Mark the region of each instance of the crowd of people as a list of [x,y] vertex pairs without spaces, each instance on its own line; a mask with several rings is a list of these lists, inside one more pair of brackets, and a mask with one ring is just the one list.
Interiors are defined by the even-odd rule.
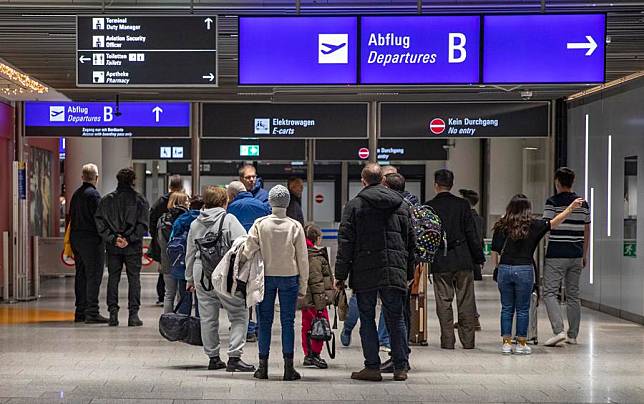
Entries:
[[[266,191],[254,165],[246,164],[239,169],[239,179],[224,187],[206,186],[200,196],[188,197],[180,176],[170,176],[169,191],[150,208],[145,198],[134,189],[136,175],[130,167],[117,172],[117,189],[101,198],[97,190],[98,168],[92,163],[82,167],[82,183],[70,201],[68,237],[75,260],[76,322],[119,324],[118,288],[124,266],[128,280],[128,326],[140,326],[141,287],[140,278],[144,236],[153,237],[147,254],[159,263],[158,299],[165,313],[195,314],[200,320],[203,348],[209,360],[207,369],[254,373],[254,378],[267,379],[273,323],[278,299],[284,380],[290,381],[302,378],[295,368],[295,317],[301,311],[303,366],[324,369],[330,366],[322,357],[323,341],[311,337],[329,327],[328,307],[338,303],[340,295],[351,289],[346,318],[339,336],[343,345],[350,346],[352,331],[359,319],[364,368],[351,374],[352,380],[381,381],[383,373],[393,373],[393,380],[406,381],[410,368],[410,293],[419,265],[430,265],[440,329],[440,348],[455,349],[456,331],[463,349],[475,349],[475,334],[480,328],[473,281],[482,279],[484,224],[474,208],[480,197],[472,190],[460,190],[461,198],[453,194],[454,174],[445,168],[434,173],[434,198],[423,204],[405,189],[405,179],[394,167],[368,163],[361,172],[362,190],[344,206],[338,232],[337,260],[332,270],[328,249],[321,246],[323,233],[315,224],[305,224],[301,204],[303,181],[295,177]],[[501,301],[500,328],[502,353],[531,354],[527,341],[531,297],[543,277],[544,297],[554,336],[546,341],[546,347],[563,343],[576,344],[580,321],[579,278],[586,261],[590,221],[588,204],[573,192],[574,172],[562,167],[555,174],[556,194],[547,200],[543,217],[536,219],[527,195],[517,194],[510,201],[503,216],[493,225],[492,256]],[[440,219],[442,241],[431,259],[418,247],[429,239],[419,228],[418,212],[426,210]],[[230,322],[226,363],[221,359],[220,310],[226,311]],[[106,260],[108,272],[107,303],[109,318],[100,315],[98,297]],[[542,277],[533,257],[541,238],[551,232]],[[241,360],[245,343],[258,341],[258,367]],[[557,296],[561,282],[565,282],[569,328],[566,334]],[[387,350],[392,358],[383,364],[378,351]],[[452,303],[455,297],[457,314],[455,323]]]

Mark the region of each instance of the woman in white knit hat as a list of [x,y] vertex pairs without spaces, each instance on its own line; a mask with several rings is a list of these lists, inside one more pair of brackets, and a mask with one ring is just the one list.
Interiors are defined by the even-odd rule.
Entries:
[[259,330],[258,341],[260,365],[254,376],[259,379],[268,379],[268,362],[271,338],[271,332],[274,316],[275,299],[279,295],[282,350],[284,361],[284,381],[299,380],[301,376],[293,367],[294,343],[294,322],[298,297],[305,297],[308,280],[308,255],[304,230],[299,222],[286,216],[286,210],[290,201],[289,191],[283,185],[277,185],[269,191],[269,202],[272,208],[272,214],[256,220],[249,232],[242,260],[250,258],[259,249],[263,257],[264,263],[265,285],[264,299],[258,306]]

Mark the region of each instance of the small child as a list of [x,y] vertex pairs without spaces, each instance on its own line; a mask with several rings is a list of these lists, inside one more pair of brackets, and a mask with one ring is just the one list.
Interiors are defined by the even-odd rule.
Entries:
[[309,275],[307,293],[302,302],[302,344],[305,357],[302,365],[309,367],[316,367],[322,369],[328,368],[326,361],[320,357],[324,342],[316,340],[310,340],[311,351],[309,352],[307,339],[307,335],[312,325],[312,321],[319,313],[328,320],[329,318],[326,307],[332,304],[334,293],[334,282],[326,249],[318,247],[322,237],[322,233],[319,227],[312,225],[308,225],[304,227],[308,249],[309,269]]

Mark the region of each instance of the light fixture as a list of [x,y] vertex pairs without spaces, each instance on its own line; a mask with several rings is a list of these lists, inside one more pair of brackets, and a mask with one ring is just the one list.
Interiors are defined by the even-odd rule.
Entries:
[[18,87],[14,88],[10,88],[8,87],[2,88],[2,92],[7,95],[16,95],[26,92],[24,91],[34,92],[41,94],[45,93],[49,91],[48,87],[47,87],[26,75],[7,65],[1,62],[0,63],[0,76],[10,81]]

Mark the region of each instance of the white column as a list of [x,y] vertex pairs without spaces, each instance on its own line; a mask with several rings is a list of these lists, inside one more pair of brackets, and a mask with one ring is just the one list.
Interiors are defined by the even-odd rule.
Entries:
[[64,164],[64,173],[65,195],[67,205],[65,210],[69,210],[69,203],[74,192],[82,184],[81,175],[82,166],[89,163],[97,164],[99,172],[99,191],[100,189],[100,183],[103,179],[102,164],[102,144],[101,139],[73,138],[66,138],[66,156]]
[[[131,143],[129,139],[102,139],[102,153],[103,169],[101,175],[102,182],[99,184],[102,194],[106,194],[115,190],[117,185],[116,174],[120,169],[132,166]],[[137,178],[137,181],[145,181],[145,178]]]

